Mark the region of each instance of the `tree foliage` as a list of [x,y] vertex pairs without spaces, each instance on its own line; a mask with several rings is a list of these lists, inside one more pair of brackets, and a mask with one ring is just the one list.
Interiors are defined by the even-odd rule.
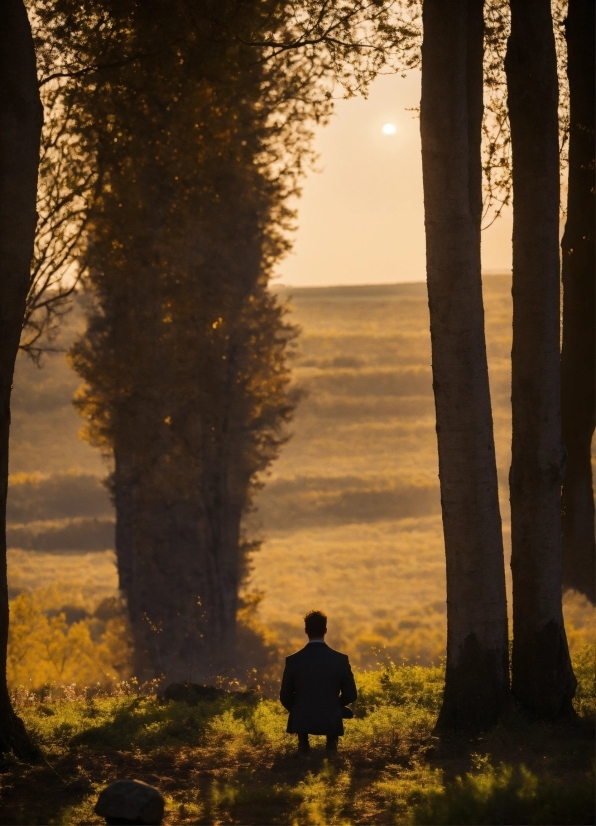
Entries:
[[[276,67],[274,74],[277,79],[300,75],[309,65],[311,80],[307,97],[299,82],[288,95],[287,85],[267,81],[267,106],[271,109],[272,97],[279,94],[276,124],[278,149],[267,160],[275,166],[280,145],[292,155],[296,172],[301,173],[308,162],[307,135],[302,132],[296,153],[297,122],[308,110],[319,123],[331,109],[334,90],[339,86],[347,96],[363,91],[384,66],[406,70],[419,64],[420,5],[412,0],[360,0],[354,3],[307,0],[282,7],[274,2],[178,3],[165,18],[159,18],[165,10],[155,3],[143,15],[163,22],[141,43],[123,35],[122,21],[135,14],[135,2],[122,5],[114,17],[115,4],[99,4],[92,10],[78,7],[72,0],[26,0],[33,28],[45,116],[39,179],[38,226],[21,348],[38,362],[42,353],[51,348],[63,315],[70,310],[84,270],[85,228],[94,198],[100,187],[94,141],[88,142],[80,128],[81,109],[74,103],[84,83],[86,90],[104,82],[108,74],[130,66],[149,72],[152,60],[174,48],[188,48],[192,41],[243,46],[253,62]],[[287,130],[289,106],[293,111],[291,128]]]
[[416,32],[407,13],[400,28],[390,21],[397,4],[304,3],[282,8],[275,2],[185,3],[100,2],[90,11],[66,0],[36,5],[48,45],[47,85],[68,91],[64,99],[74,118],[74,145],[85,153],[97,187],[92,210],[86,215],[84,253],[80,261],[89,295],[88,331],[72,350],[72,362],[86,382],[76,403],[87,420],[89,439],[115,457],[112,487],[117,513],[117,552],[121,587],[126,595],[139,655],[152,672],[187,678],[189,667],[207,676],[228,665],[233,650],[239,586],[253,545],[242,536],[242,517],[251,506],[253,492],[286,437],[285,427],[295,403],[286,359],[296,335],[267,285],[275,264],[286,251],[294,215],[288,203],[311,156],[312,124],[324,122],[332,110],[334,88],[339,81],[349,95],[366,86],[398,44],[412,65]]
[[53,684],[62,686],[73,683],[83,685],[111,683],[128,675],[130,656],[128,627],[114,600],[105,600],[94,617],[74,606],[74,617],[69,617],[63,605],[64,598],[59,583],[52,587],[38,590],[31,593],[23,592],[11,601],[11,623],[9,631],[9,648],[7,666],[7,676],[10,687],[15,690],[19,685],[32,691]]
[[58,331],[62,317],[71,309],[73,298],[80,280],[81,271],[78,261],[89,211],[97,184],[97,173],[76,133],[71,101],[65,95],[64,84],[53,83],[51,88],[43,90],[42,98],[45,111],[45,124],[42,133],[37,206],[38,218],[29,289],[20,348],[38,362],[43,352],[49,350]]
[[[488,228],[502,213],[503,207],[511,205],[512,193],[511,139],[504,63],[508,39],[511,31],[509,0],[485,0],[485,57],[484,61],[485,105],[483,124],[484,219],[484,228]],[[569,110],[569,90],[566,72],[567,60],[567,48],[565,40],[565,21],[567,13],[568,0],[556,0],[552,4],[553,19],[557,57],[557,70],[559,82],[559,119],[560,165],[561,177],[565,178],[568,159]]]

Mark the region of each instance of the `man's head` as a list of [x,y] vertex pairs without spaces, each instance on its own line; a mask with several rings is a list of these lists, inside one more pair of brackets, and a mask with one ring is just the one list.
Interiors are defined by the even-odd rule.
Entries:
[[308,613],[304,618],[305,624],[305,633],[308,635],[309,639],[322,639],[325,635],[327,631],[327,617],[323,612],[314,610]]

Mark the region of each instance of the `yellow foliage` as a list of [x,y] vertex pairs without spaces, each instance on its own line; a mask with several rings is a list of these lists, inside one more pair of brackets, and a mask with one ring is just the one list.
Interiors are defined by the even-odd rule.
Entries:
[[79,684],[108,683],[128,676],[130,672],[131,646],[125,619],[120,612],[105,618],[87,615],[84,609],[71,605],[55,608],[60,586],[46,589],[39,589],[31,593],[22,593],[10,602],[10,620],[8,646],[7,671],[9,687],[14,688],[21,685],[30,690],[37,690],[48,684],[66,685],[75,682]]
[[563,610],[566,632],[569,648],[572,654],[577,654],[589,645],[593,647],[596,643],[596,636],[595,609],[585,596],[575,591],[567,591],[563,598]]

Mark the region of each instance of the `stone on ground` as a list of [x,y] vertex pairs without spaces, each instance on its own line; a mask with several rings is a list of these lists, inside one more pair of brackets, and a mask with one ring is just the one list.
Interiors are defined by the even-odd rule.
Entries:
[[107,824],[161,824],[164,812],[164,799],[158,790],[148,784],[138,780],[120,780],[110,784],[100,794],[95,807],[95,813],[105,818]]

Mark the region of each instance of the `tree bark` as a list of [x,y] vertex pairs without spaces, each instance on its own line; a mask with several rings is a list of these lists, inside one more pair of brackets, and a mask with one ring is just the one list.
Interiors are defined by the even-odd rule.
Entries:
[[562,245],[563,312],[563,335],[561,359],[561,392],[563,441],[568,452],[562,491],[563,587],[577,589],[595,603],[595,567],[594,504],[591,463],[591,444],[595,426],[596,391],[595,276],[595,170],[594,149],[595,123],[595,47],[594,40],[595,0],[570,0],[566,25],[568,56],[567,70],[570,93],[569,164],[567,220]]
[[506,599],[502,536],[484,328],[480,255],[481,187],[481,140],[483,72],[483,0],[424,0],[423,19],[421,126],[428,287],[441,497],[447,573],[447,664],[445,692],[437,729],[486,727],[497,720],[508,700],[508,649]]
[[9,616],[6,553],[6,507],[10,418],[10,401],[15,361],[18,349],[29,281],[36,222],[36,196],[42,111],[38,88],[34,47],[28,19],[22,0],[4,0],[0,5],[0,525],[0,658],[2,671],[0,679],[0,753],[12,751],[20,758],[33,759],[37,752],[29,740],[22,722],[12,708],[6,681],[6,662]]
[[514,225],[513,230],[512,464],[510,478],[512,533],[513,617],[512,689],[515,697],[532,716],[553,720],[570,712],[576,683],[571,666],[563,621],[561,598],[561,488],[565,459],[561,431],[559,332],[560,320],[558,90],[555,45],[549,0],[511,0],[511,29],[506,58],[509,112],[511,127]]
[[[144,484],[138,491],[132,514],[134,525],[131,572],[121,586],[126,597],[135,641],[137,675],[144,679],[163,676],[166,682],[193,681],[212,683],[221,675],[230,673],[236,657],[236,619],[240,578],[239,534],[242,509],[231,490],[217,491],[217,479],[207,478],[189,485],[187,492],[170,493],[166,484]],[[195,475],[196,450],[184,460],[177,459],[177,472],[185,471],[189,480]],[[126,506],[117,516],[129,518],[131,514]],[[117,496],[117,506],[123,507],[123,497]],[[225,469],[217,475],[226,477]],[[214,476],[208,468],[207,477]]]
[[115,545],[119,583],[119,590],[130,600],[132,596],[134,577],[135,515],[135,494],[138,483],[134,469],[134,461],[129,449],[117,443],[114,446],[114,460],[115,468],[110,480],[112,496],[116,515],[115,536]]
[[[214,351],[193,334],[203,326],[196,317],[202,292],[200,283],[187,284],[182,295],[187,307],[196,301],[188,329],[182,325],[149,354],[147,368],[136,378],[141,390],[126,397],[115,411],[113,495],[116,511],[116,543],[120,588],[126,599],[135,645],[135,674],[143,680],[163,677],[166,682],[195,681],[212,684],[220,675],[230,675],[238,658],[236,647],[236,620],[242,568],[240,522],[247,504],[251,473],[246,467],[247,409],[238,379],[244,375],[250,359],[244,351],[248,333],[242,318],[235,318],[228,304],[226,315],[230,332],[223,334]],[[160,335],[145,316],[144,333],[157,342]],[[258,277],[260,260],[257,255],[250,269],[253,291]],[[125,341],[133,343],[141,331],[131,322]],[[241,307],[250,302],[241,290],[236,299]],[[245,360],[237,364],[236,351],[241,350]],[[194,340],[185,344],[185,334]],[[222,302],[210,313],[221,310]],[[159,294],[155,284],[152,295]]]

